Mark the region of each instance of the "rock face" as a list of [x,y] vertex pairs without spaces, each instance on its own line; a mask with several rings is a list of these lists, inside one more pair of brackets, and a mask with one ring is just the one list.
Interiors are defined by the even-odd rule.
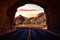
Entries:
[[18,25],[19,24],[23,24],[24,20],[25,22],[25,17],[24,17],[21,15],[17,16],[19,17],[14,18],[14,23]]
[[[45,9],[47,19],[48,29],[52,31],[58,33],[56,34],[60,34],[59,29],[60,31],[60,5],[59,7],[60,1],[58,0],[23,0],[25,1],[21,0],[0,0],[0,6],[1,4],[0,9],[0,32],[1,30],[0,34],[3,30],[4,31],[11,29],[11,25],[13,24],[11,24],[14,18],[15,13],[17,8],[27,3],[31,3],[36,4],[44,8],[44,11]],[[9,15],[8,16],[8,14],[9,14]]]
[[16,26],[17,25],[24,24],[28,24],[26,25],[30,24],[34,25],[32,24],[36,25],[40,25],[45,22],[46,22],[46,14],[44,13],[39,13],[36,17],[32,17],[28,18],[24,17],[21,15],[17,16],[19,17],[14,18]]

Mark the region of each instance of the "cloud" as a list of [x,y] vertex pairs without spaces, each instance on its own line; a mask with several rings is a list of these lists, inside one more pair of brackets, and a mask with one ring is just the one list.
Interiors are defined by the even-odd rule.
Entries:
[[21,9],[19,10],[17,11],[37,11],[39,10],[31,9]]
[[44,10],[42,7],[41,7],[35,4],[26,4],[22,6],[17,8],[17,11],[15,17],[18,17],[16,16],[22,15],[26,17],[30,17],[35,16],[40,13],[45,11]]
[[33,10],[31,9],[38,10],[45,10],[43,8],[35,4],[26,4],[22,6],[16,9],[19,10],[24,9],[29,10]]

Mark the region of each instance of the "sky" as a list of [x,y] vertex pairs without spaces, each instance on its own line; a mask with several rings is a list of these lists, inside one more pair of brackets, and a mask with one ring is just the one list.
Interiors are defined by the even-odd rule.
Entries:
[[35,4],[26,4],[22,6],[17,8],[17,13],[16,11],[15,17],[19,16],[20,15],[21,15],[28,18],[32,17],[36,17],[39,13],[44,12],[44,9],[41,7]]

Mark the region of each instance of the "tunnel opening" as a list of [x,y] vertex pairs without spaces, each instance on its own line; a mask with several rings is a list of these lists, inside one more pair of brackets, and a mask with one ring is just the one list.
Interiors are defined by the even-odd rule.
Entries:
[[[24,37],[25,37],[25,40],[27,35],[25,33],[28,32],[27,34],[28,34],[28,39],[31,39],[32,38],[33,40],[35,39],[35,40],[38,40],[38,37],[39,39],[43,39],[46,38],[48,40],[50,39],[51,36],[51,40],[52,40],[52,38],[55,39],[55,36],[51,35],[48,32],[45,31],[45,32],[40,30],[35,30],[33,29],[33,30],[32,29],[29,29],[28,31],[22,29],[21,30],[23,30],[23,32],[21,33],[20,29],[17,30],[16,32],[14,32],[14,34],[12,33],[13,35],[11,35],[9,34],[5,39],[8,39],[9,38],[9,39],[11,39],[9,38],[11,36],[12,39],[12,36],[14,37],[14,40],[17,40],[15,39],[18,36],[18,38],[17,39],[20,39],[20,36],[22,39],[24,39]],[[20,23],[21,24],[15,25],[14,21],[13,21],[13,18],[16,10],[16,8],[18,9],[17,7],[20,6],[21,7],[22,6],[22,2],[19,3],[17,3],[17,6],[16,3],[15,4],[12,4],[12,6],[9,6],[9,8],[7,9],[7,11],[8,12],[7,15],[9,16],[7,17],[8,19],[7,20],[9,20],[9,23],[8,24],[9,24],[9,26],[12,26],[10,28],[12,28],[14,26],[14,27],[18,27],[20,25],[20,28],[21,28],[22,25],[23,25],[23,23]],[[47,17],[48,19],[52,19],[53,21],[50,21],[52,23],[54,21],[54,23],[58,22],[56,21],[56,22],[53,20],[54,18],[50,17],[55,15],[50,15],[50,16],[48,15],[48,17]],[[49,14],[49,11],[52,11],[47,9],[46,11],[45,7],[43,7],[43,6],[47,5],[48,6],[47,4],[43,5],[42,7],[45,9],[45,12],[47,11],[47,14]],[[25,28],[30,28],[35,25],[31,25]],[[38,2],[34,4],[38,4],[40,6],[40,2]],[[51,28],[54,30],[53,28],[55,27],[49,26]],[[10,25],[10,24],[12,24],[12,21],[13,21],[13,26]],[[54,13],[55,11],[54,12],[50,12],[51,14]],[[34,27],[39,29],[39,27]],[[23,15],[19,15],[19,16],[23,16]],[[14,19],[15,21],[16,15]],[[54,6],[52,6],[52,9]],[[29,10],[26,10],[26,11],[29,11]],[[24,2],[23,4],[25,4]],[[48,24],[50,24],[49,22]],[[37,24],[35,26],[37,26]],[[56,29],[55,31],[57,31]],[[19,35],[17,35],[18,33]],[[25,36],[23,37],[23,35]],[[31,2],[34,3],[34,2]],[[21,4],[21,5],[18,5]],[[46,13],[45,13],[46,16]],[[16,12],[16,13],[18,13]],[[23,22],[21,21],[21,22]],[[30,24],[30,22],[29,23]],[[37,23],[39,23],[37,22]],[[57,25],[56,26],[57,27]],[[33,33],[31,34],[31,33]],[[34,36],[32,37],[32,36]],[[33,38],[35,38],[33,39]],[[25,2],[25,1],[24,1]],[[29,1],[28,2],[29,2]],[[49,2],[48,2],[49,3]],[[33,11],[33,10],[32,10]],[[36,11],[36,10],[35,10]],[[41,13],[40,13],[41,14]],[[31,16],[32,17],[32,16]],[[29,17],[28,17],[29,18]],[[24,19],[24,18],[23,18]],[[56,19],[56,18],[55,18]],[[47,20],[47,19],[46,19]],[[20,21],[20,20],[19,20]],[[24,20],[23,20],[24,21]],[[49,21],[49,20],[48,20]],[[53,25],[53,24],[52,24]],[[54,24],[55,25],[55,24]],[[8,27],[8,26],[7,26]],[[24,28],[24,27],[23,27]],[[20,32],[19,31],[20,31]],[[21,33],[21,34],[20,33]],[[10,36],[9,35],[10,35]],[[14,35],[14,36],[13,35]],[[22,36],[21,35],[22,35]],[[5,37],[5,36],[4,36]],[[9,37],[8,36],[9,36]],[[16,36],[16,37],[15,36]],[[8,38],[7,37],[8,37]],[[12,40],[13,40],[13,39]]]
[[15,15],[13,22],[13,27],[26,28],[31,28],[44,29],[48,29],[46,22],[47,22],[46,15],[45,11],[43,10],[45,9],[40,6],[36,4],[28,3],[22,6],[20,6],[18,7],[16,12]]

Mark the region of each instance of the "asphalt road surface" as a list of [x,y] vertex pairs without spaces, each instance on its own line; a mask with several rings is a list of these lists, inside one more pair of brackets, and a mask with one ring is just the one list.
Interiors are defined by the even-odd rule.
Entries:
[[60,40],[60,37],[56,35],[55,35],[52,33],[48,32],[48,30],[43,31],[45,30],[35,29],[22,28],[17,28],[16,30],[10,32],[3,35],[0,35],[0,40]]

